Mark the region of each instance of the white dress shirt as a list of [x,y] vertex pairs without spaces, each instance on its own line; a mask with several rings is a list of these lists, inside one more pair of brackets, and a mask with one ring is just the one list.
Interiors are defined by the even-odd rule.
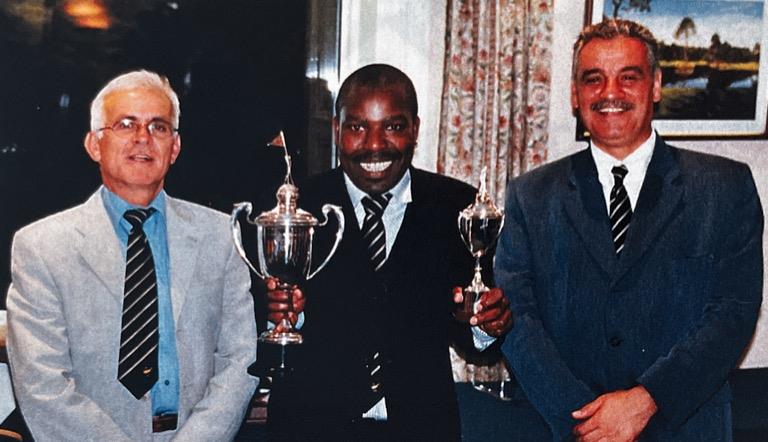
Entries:
[[623,183],[627,191],[633,212],[636,206],[637,200],[644,181],[645,175],[652,156],[657,136],[653,130],[651,136],[645,141],[633,152],[622,160],[618,160],[598,147],[591,143],[590,148],[598,173],[598,178],[603,191],[606,206],[606,210],[610,213],[610,193],[614,185],[614,177],[611,171],[613,167],[623,164],[627,168],[628,172],[624,178]]

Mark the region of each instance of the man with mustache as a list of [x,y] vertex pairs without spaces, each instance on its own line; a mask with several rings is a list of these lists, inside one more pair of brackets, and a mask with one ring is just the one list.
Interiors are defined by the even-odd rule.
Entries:
[[571,104],[590,134],[589,148],[524,175],[509,183],[506,206],[507,222],[501,237],[495,264],[495,279],[509,299],[517,320],[502,347],[526,396],[547,423],[554,440],[605,441],[732,441],[729,375],[753,333],[761,301],[763,278],[762,238],[763,213],[750,170],[744,163],[671,147],[652,129],[653,105],[661,100],[661,71],[656,57],[657,43],[648,29],[626,20],[609,20],[584,28],[574,46]]
[[[358,69],[346,79],[339,90],[333,123],[334,140],[339,150],[341,167],[319,176],[302,186],[301,207],[317,214],[322,203],[340,204],[347,220],[343,239],[329,266],[301,287],[307,298],[301,330],[305,340],[292,364],[296,374],[289,380],[293,395],[276,385],[270,399],[269,420],[274,440],[460,440],[458,413],[448,349],[451,329],[458,328],[471,340],[470,327],[453,319],[453,287],[466,284],[472,279],[472,258],[461,241],[457,226],[458,212],[474,201],[475,189],[458,181],[411,167],[420,124],[414,85],[404,73],[390,65],[374,64]],[[496,288],[481,297],[477,311],[470,322],[478,339],[502,336],[511,324],[511,316],[502,293]],[[287,307],[283,291],[271,291],[270,320],[278,324]],[[370,223],[377,208],[381,211],[381,230]],[[294,306],[300,309],[304,302],[302,292],[295,290]]]
[[8,294],[8,349],[16,397],[30,431],[36,441],[224,441],[234,439],[257,383],[246,371],[256,356],[256,332],[248,271],[232,244],[227,216],[196,204],[170,197],[163,189],[166,175],[180,153],[179,100],[165,77],[143,70],[119,75],[102,88],[91,104],[91,129],[83,141],[88,155],[98,164],[103,184],[85,203],[23,227],[14,237],[12,252],[12,282]]

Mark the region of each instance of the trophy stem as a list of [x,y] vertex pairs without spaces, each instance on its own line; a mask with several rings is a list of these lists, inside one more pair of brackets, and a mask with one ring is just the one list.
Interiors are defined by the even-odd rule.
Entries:
[[473,279],[470,287],[472,291],[479,294],[490,290],[483,282],[482,279],[482,273],[481,275],[482,268],[480,264],[480,256],[476,256],[476,264],[474,269],[475,271]]
[[[283,317],[280,322],[279,326],[260,334],[259,341],[283,346],[303,343],[303,337],[296,331],[294,329],[287,317]],[[285,291],[288,295],[287,305],[292,306],[293,302],[293,298],[292,293],[294,286],[284,283],[280,283],[277,288]],[[283,331],[278,331],[279,329]]]
[[474,305],[479,298],[481,294],[490,290],[482,281],[482,268],[480,264],[480,256],[476,255],[475,273],[471,285],[463,289],[463,294],[464,298],[462,306],[455,314],[456,319],[463,322],[469,322],[470,318],[474,315]]

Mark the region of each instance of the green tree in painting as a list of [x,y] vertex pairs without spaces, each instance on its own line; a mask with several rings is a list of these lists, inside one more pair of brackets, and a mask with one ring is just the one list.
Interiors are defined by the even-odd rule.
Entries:
[[651,0],[629,0],[628,4],[624,5],[624,0],[612,0],[613,9],[612,18],[618,18],[620,10],[625,10],[625,11],[634,9],[640,12],[650,12],[650,6]]
[[721,55],[722,49],[723,44],[720,37],[718,33],[714,33],[711,38],[711,43],[705,55],[704,59],[711,62],[718,61],[722,59]]
[[696,34],[696,27],[694,22],[692,18],[688,17],[684,17],[681,21],[676,30],[674,34],[675,39],[683,39],[684,43],[684,48],[683,52],[684,60],[688,61],[687,51],[688,45],[688,41],[689,37]]

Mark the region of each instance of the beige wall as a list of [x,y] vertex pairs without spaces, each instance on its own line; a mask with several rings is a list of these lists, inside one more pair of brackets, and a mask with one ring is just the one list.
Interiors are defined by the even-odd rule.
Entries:
[[[401,67],[414,79],[419,97],[422,121],[422,132],[415,162],[418,167],[435,170],[442,75],[442,60],[444,45],[445,0],[424,2],[420,0],[345,0],[342,5],[342,78],[357,66],[376,61],[387,62]],[[553,49],[549,155],[549,161],[565,156],[585,147],[584,143],[574,142],[575,120],[571,114],[569,96],[571,45],[583,23],[584,1],[555,1]],[[673,142],[677,146],[726,156],[749,164],[753,172],[764,208],[768,208],[768,141],[722,141]],[[768,302],[763,303],[760,322],[753,342],[742,363],[743,368],[768,367]]]

